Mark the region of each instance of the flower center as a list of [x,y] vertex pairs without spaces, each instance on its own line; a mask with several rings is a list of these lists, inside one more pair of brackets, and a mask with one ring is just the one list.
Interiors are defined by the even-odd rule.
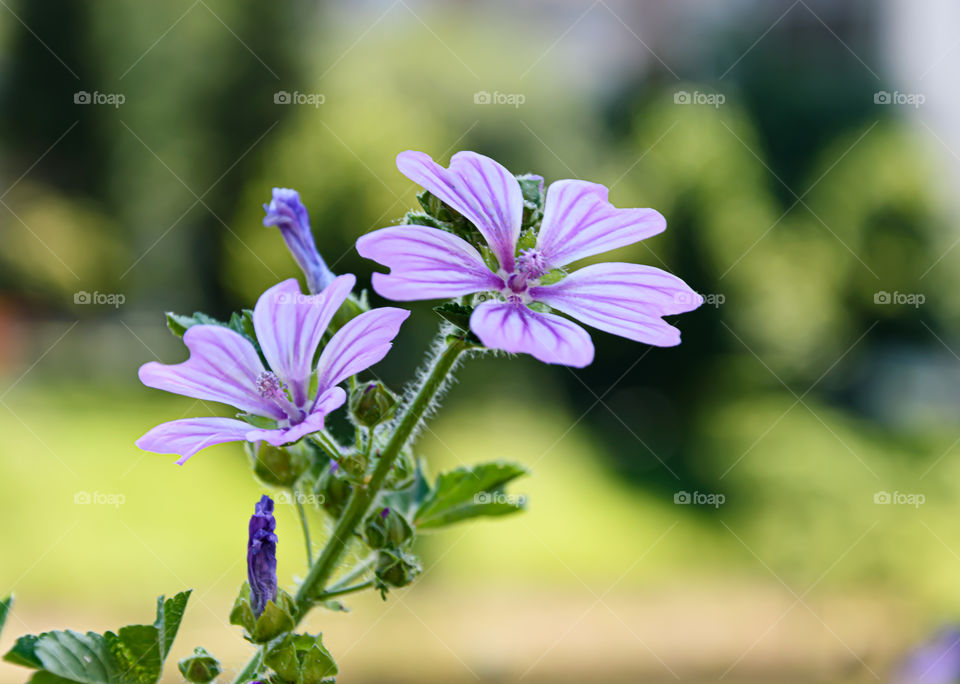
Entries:
[[513,272],[505,276],[505,286],[502,293],[508,301],[522,301],[531,283],[537,280],[549,270],[545,258],[536,248],[522,250],[516,260],[516,266]]
[[261,397],[268,400],[281,410],[288,418],[289,424],[294,425],[300,423],[305,417],[305,413],[290,400],[281,381],[274,373],[267,371],[260,374],[256,381],[257,390]]

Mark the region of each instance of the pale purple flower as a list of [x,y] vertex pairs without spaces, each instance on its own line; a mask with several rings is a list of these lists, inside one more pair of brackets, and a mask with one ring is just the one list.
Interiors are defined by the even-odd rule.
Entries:
[[960,680],[960,627],[949,627],[943,629],[930,641],[913,651],[899,668],[894,679],[897,684],[957,684]]
[[275,601],[277,596],[277,567],[276,550],[278,538],[275,532],[276,522],[273,514],[275,502],[264,494],[255,506],[255,512],[249,522],[247,565],[252,609],[257,618],[261,615],[269,601]]
[[196,324],[184,333],[183,339],[190,352],[190,359],[174,366],[151,362],[140,367],[139,376],[144,385],[198,399],[227,403],[246,413],[276,421],[275,428],[258,428],[240,419],[213,417],[175,420],[153,428],[136,442],[139,447],[152,452],[180,454],[179,465],[203,448],[228,441],[265,441],[278,447],[323,429],[325,415],[343,405],[347,393],[337,384],[383,359],[409,312],[400,308],[383,307],[360,314],[337,331],[323,350],[314,370],[313,359],[329,323],[354,287],[354,275],[339,275],[320,295],[302,295],[296,279],[289,279],[263,292],[254,309],[253,322],[258,342],[270,368],[265,367],[251,341],[225,326]]
[[324,290],[336,277],[329,269],[316,248],[307,210],[301,201],[297,191],[285,188],[273,188],[271,202],[264,205],[265,215],[263,225],[267,227],[274,226],[278,227],[291,253],[306,277],[309,292],[316,294]]
[[[548,186],[542,222],[534,247],[517,252],[523,213],[523,200],[519,183],[509,171],[490,158],[469,151],[453,155],[449,168],[442,167],[422,152],[406,151],[397,156],[400,171],[468,219],[479,230],[500,265],[496,272],[487,266],[478,250],[462,238],[437,228],[414,225],[387,227],[362,236],[357,243],[359,253],[392,269],[389,274],[373,274],[373,287],[381,296],[400,301],[456,297],[485,292],[494,296],[475,307],[469,327],[487,347],[514,353],[529,353],[543,362],[582,367],[592,362],[595,350],[589,335],[581,326],[557,314],[533,310],[529,304],[540,303],[601,330],[657,346],[679,345],[680,332],[661,317],[695,310],[704,301],[680,279],[655,267],[626,263],[592,264],[568,274],[564,269],[574,262],[643,240],[665,230],[665,219],[653,209],[618,209],[609,204],[606,186],[578,180],[560,180]],[[558,282],[540,282],[549,272],[551,280],[562,275]]]

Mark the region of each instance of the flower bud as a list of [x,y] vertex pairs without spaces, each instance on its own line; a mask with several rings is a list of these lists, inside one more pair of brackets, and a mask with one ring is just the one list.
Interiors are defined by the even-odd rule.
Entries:
[[276,524],[273,514],[274,502],[264,494],[256,505],[254,515],[250,518],[247,560],[251,602],[251,607],[256,617],[261,615],[268,602],[276,600],[277,594],[276,554],[277,536],[274,532]]
[[409,584],[422,572],[422,567],[418,559],[414,556],[398,549],[383,549],[378,552],[377,564],[375,572],[377,578],[382,585],[381,590],[388,586],[401,587]]
[[318,478],[314,490],[325,509],[336,518],[342,513],[348,502],[352,491],[352,486],[336,462],[331,461],[329,467]]
[[391,418],[397,405],[397,397],[382,383],[378,381],[372,381],[359,387],[350,397],[350,411],[355,421],[360,425],[371,428]]
[[218,660],[202,647],[197,647],[192,655],[182,659],[178,663],[179,670],[186,681],[198,684],[207,684],[221,674],[222,668]]
[[252,456],[254,473],[263,483],[273,486],[286,487],[291,487],[307,469],[310,464],[310,459],[302,444],[296,444],[285,447],[276,447],[262,441],[254,443],[249,443],[249,449]]
[[296,190],[283,188],[273,188],[271,203],[263,205],[266,213],[262,224],[267,227],[275,226],[279,228],[289,250],[305,275],[310,292],[316,294],[322,291],[335,277],[317,250],[311,228],[308,213]]
[[386,547],[400,548],[413,538],[414,532],[412,527],[405,517],[392,508],[384,508],[371,515],[366,521],[364,527],[364,536],[367,543],[371,548],[378,549]]

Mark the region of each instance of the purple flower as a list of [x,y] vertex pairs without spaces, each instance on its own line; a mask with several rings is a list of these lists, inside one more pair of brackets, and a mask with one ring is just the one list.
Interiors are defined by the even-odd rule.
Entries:
[[[276,427],[258,428],[242,420],[216,417],[180,419],[154,427],[136,442],[140,448],[160,453],[180,454],[179,465],[203,448],[228,441],[265,441],[275,446],[291,443],[323,428],[325,416],[345,403],[346,393],[337,384],[383,359],[409,311],[385,306],[359,315],[340,328],[322,351],[314,371],[313,358],[330,321],[355,286],[354,275],[337,276],[320,295],[303,295],[295,278],[281,282],[261,295],[254,310],[253,323],[258,341],[270,368],[265,368],[253,344],[247,338],[221,325],[197,325],[188,329],[182,338],[190,351],[190,359],[174,366],[151,362],[140,367],[139,376],[144,385],[198,399],[216,401],[235,406],[241,411],[275,421]],[[315,375],[315,391],[310,389]]]
[[548,187],[541,227],[534,247],[517,251],[524,205],[518,180],[498,162],[473,152],[461,152],[453,156],[448,170],[423,153],[408,150],[396,158],[399,170],[472,222],[482,235],[500,265],[496,272],[486,265],[479,251],[465,240],[437,228],[405,225],[380,229],[358,239],[358,253],[391,268],[391,274],[373,274],[373,287],[381,296],[400,301],[456,297],[476,293],[489,293],[495,296],[476,306],[469,325],[485,346],[514,353],[529,353],[543,362],[582,367],[592,362],[594,351],[589,334],[569,319],[529,307],[534,303],[545,305],[594,327],[634,340],[658,346],[679,345],[680,333],[660,317],[694,310],[704,301],[680,279],[657,268],[627,263],[606,263],[587,266],[568,274],[562,270],[573,262],[634,243],[665,230],[665,219],[653,209],[618,209],[609,204],[606,186],[575,180],[559,180]]
[[263,495],[255,507],[255,514],[250,518],[249,529],[247,563],[252,609],[257,618],[263,613],[268,601],[275,600],[277,595],[276,550],[278,539],[275,533],[276,522],[273,515],[274,503],[267,495]]
[[952,627],[943,629],[929,642],[915,650],[900,667],[894,681],[898,684],[955,684],[960,681],[960,629]]
[[262,224],[267,227],[274,226],[278,227],[289,249],[306,277],[309,291],[315,294],[324,290],[336,277],[329,269],[316,248],[307,210],[301,201],[297,191],[284,188],[273,188],[271,203],[263,205],[266,213]]

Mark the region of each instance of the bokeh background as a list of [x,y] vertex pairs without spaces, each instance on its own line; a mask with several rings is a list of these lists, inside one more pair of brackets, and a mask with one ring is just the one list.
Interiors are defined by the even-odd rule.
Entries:
[[[351,600],[352,613],[315,615],[310,621],[342,665],[342,682],[885,682],[902,652],[960,614],[960,355],[958,188],[960,165],[960,9],[953,0],[625,0],[508,2],[179,0],[161,3],[1,0],[0,17],[0,592],[18,595],[0,646],[5,652],[18,634],[65,627],[101,630],[150,619],[156,594],[196,590],[165,681],[179,681],[173,662],[200,643],[237,669],[251,652],[226,617],[244,573],[245,524],[260,491],[238,446],[206,450],[184,467],[134,448],[134,439],[159,421],[208,412],[204,406],[140,387],[135,371],[143,361],[182,361],[184,348],[165,328],[162,312],[203,310],[223,318],[280,279],[299,274],[276,232],[261,227],[262,208],[273,185],[298,188],[310,210],[319,247],[335,271],[356,273],[365,285],[373,268],[351,247],[359,234],[393,223],[415,204],[416,188],[393,167],[397,152],[418,148],[444,161],[461,148],[489,154],[515,171],[604,182],[618,206],[654,206],[668,218],[668,232],[615,256],[667,268],[707,295],[707,306],[676,321],[685,338],[680,348],[655,349],[596,333],[597,361],[584,371],[544,366],[524,357],[469,363],[420,445],[435,470],[503,456],[530,465],[535,475],[517,485],[531,505],[521,516],[466,525],[424,539],[425,575],[407,590]],[[421,304],[378,373],[399,387],[409,378],[439,320]],[[282,582],[289,586],[306,570],[294,511],[279,511]],[[23,682],[27,671],[0,663],[0,682]],[[329,523],[317,512],[312,522],[320,539]]]

